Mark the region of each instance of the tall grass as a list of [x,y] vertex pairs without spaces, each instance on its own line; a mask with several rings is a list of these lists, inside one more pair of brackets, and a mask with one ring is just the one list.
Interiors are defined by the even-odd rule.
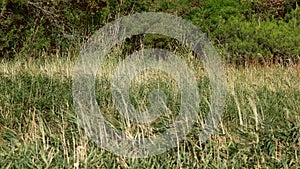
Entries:
[[[185,140],[177,143],[177,147],[157,156],[138,159],[131,159],[118,156],[102,149],[84,134],[82,129],[78,126],[76,114],[73,108],[71,85],[72,69],[75,63],[75,59],[52,57],[43,57],[35,60],[15,60],[11,61],[1,60],[0,71],[0,168],[297,168],[300,164],[300,87],[299,83],[300,77],[300,69],[296,67],[290,67],[284,68],[279,66],[265,67],[252,67],[237,69],[230,66],[225,66],[228,83],[228,93],[225,111],[218,129],[211,139],[204,143],[199,143],[199,133],[202,129],[204,115],[209,109],[207,102],[209,102],[209,82],[198,60],[189,59],[186,60],[193,71],[197,80],[202,100],[200,107],[199,119]],[[168,77],[149,72],[134,80],[131,88],[132,99],[141,110],[147,106],[147,91],[158,86],[168,91],[167,96],[171,110],[178,110],[176,90],[176,86]],[[121,129],[126,129],[118,119],[122,119],[112,105],[109,88],[111,78],[119,60],[112,61],[113,56],[100,66],[103,70],[98,74],[97,89],[98,93],[97,98],[103,111],[107,114],[106,118]],[[151,127],[161,129],[159,123]]]

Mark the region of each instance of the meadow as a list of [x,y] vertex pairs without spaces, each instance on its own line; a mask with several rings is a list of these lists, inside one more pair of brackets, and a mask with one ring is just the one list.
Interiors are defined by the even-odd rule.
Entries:
[[[226,106],[218,129],[209,140],[203,143],[199,143],[199,133],[203,128],[203,119],[201,115],[207,113],[209,100],[209,81],[198,60],[192,59],[185,59],[197,79],[200,97],[204,100],[200,104],[199,117],[187,137],[182,141],[177,143],[177,147],[159,155],[145,158],[128,158],[117,156],[99,147],[94,141],[87,137],[82,128],[78,125],[77,116],[74,110],[72,96],[72,71],[77,57],[69,57],[49,56],[45,55],[35,59],[30,58],[9,60],[3,58],[0,63],[0,168],[298,168],[300,164],[300,84],[300,69],[296,66],[284,67],[280,65],[265,66],[255,65],[244,68],[237,68],[231,65],[224,64],[224,69],[227,79],[227,93]],[[141,76],[132,87],[132,100],[135,101],[137,107],[147,106],[146,95],[148,90],[159,86],[169,92],[166,97],[170,100],[169,108],[175,112],[178,108],[176,102],[176,85],[168,78],[160,75],[150,74]],[[108,57],[102,66],[102,72],[98,74],[97,89],[97,100],[102,110],[107,114],[106,118],[116,125],[122,128],[118,115],[111,105],[111,94],[108,89],[112,73],[119,61],[116,57]]]
[[[109,1],[103,0],[71,1],[37,1],[3,0],[1,4],[0,24],[0,168],[145,168],[284,168],[295,169],[300,167],[300,47],[300,9],[298,0],[253,0],[249,1],[223,0],[165,0],[161,1],[145,0],[127,0]],[[77,114],[74,107],[72,92],[72,76],[79,49],[97,30],[118,18],[140,12],[162,12],[181,17],[197,27],[207,36],[222,57],[223,65],[227,80],[226,89],[226,105],[218,128],[209,140],[201,142],[199,136],[204,126],[204,121],[211,108],[210,81],[200,60],[194,58],[192,54],[183,50],[177,53],[187,64],[195,77],[199,91],[200,101],[196,122],[184,140],[175,142],[177,146],[159,155],[143,158],[128,158],[116,155],[103,149],[90,138],[79,123]],[[134,107],[141,112],[151,105],[148,98],[152,91],[158,89],[165,93],[168,111],[161,109],[162,115],[149,125],[140,125],[130,121],[126,122],[114,104],[110,88],[114,73],[126,53],[141,50],[142,46],[176,50],[180,44],[175,39],[154,35],[137,35],[125,40],[120,49],[118,47],[108,55],[100,67],[95,83],[95,91],[96,99],[105,119],[116,129],[132,137],[145,134],[152,135],[166,131],[178,113],[180,106],[180,88],[168,74],[160,71],[147,71],[139,74],[130,82],[129,97]]]

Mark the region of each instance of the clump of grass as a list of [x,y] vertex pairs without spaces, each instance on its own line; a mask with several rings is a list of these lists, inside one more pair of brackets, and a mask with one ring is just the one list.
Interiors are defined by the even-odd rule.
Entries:
[[[6,168],[202,168],[206,167],[211,168],[284,168],[300,166],[299,160],[300,152],[300,108],[299,104],[300,94],[299,82],[300,78],[300,70],[296,68],[268,67],[251,67],[243,69],[236,69],[229,66],[224,67],[228,82],[228,93],[225,111],[218,131],[206,143],[199,143],[199,133],[203,128],[205,116],[209,109],[205,99],[209,102],[209,81],[197,60],[187,60],[188,64],[194,72],[198,83],[200,96],[203,100],[200,104],[199,117],[185,140],[176,143],[178,146],[162,154],[156,156],[138,159],[133,159],[117,156],[101,148],[85,134],[78,124],[76,114],[73,108],[71,85],[71,73],[75,60],[64,58],[48,59],[1,61],[0,72],[0,166]],[[166,91],[170,109],[174,111],[178,110],[177,99],[179,98],[176,85],[167,75],[148,73],[136,78],[132,85],[131,91],[135,106],[143,109],[150,105],[147,100],[148,90],[158,88]],[[112,74],[120,60],[116,59],[114,61],[106,62],[101,65],[103,70],[98,76],[97,86],[99,91],[97,98],[102,109],[107,114],[106,118],[120,130],[127,129],[120,121],[121,117],[111,100],[110,85]],[[141,127],[139,131],[146,131],[146,127]],[[157,129],[158,126],[151,126]]]

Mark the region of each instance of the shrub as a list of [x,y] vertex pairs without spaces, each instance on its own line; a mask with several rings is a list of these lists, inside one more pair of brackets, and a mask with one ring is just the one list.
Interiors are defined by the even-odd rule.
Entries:
[[[237,60],[244,61],[255,60],[264,56],[264,60],[291,59],[296,61],[300,54],[299,48],[300,32],[299,26],[300,14],[300,10],[296,3],[300,0],[259,0],[251,1],[243,0],[239,1],[233,0],[183,0],[179,1],[175,0],[153,1],[148,0],[138,1],[131,0],[121,1],[88,0],[84,1],[73,0],[65,1],[34,1],[12,0],[4,0],[0,2],[1,10],[0,23],[1,21],[0,54],[3,57],[10,57],[23,56],[38,57],[41,52],[52,53],[58,53],[62,56],[72,48],[79,49],[80,44],[86,40],[89,36],[108,22],[122,16],[137,12],[150,11],[160,11],[169,13],[180,16],[190,21],[204,32],[224,54],[224,57],[230,62]],[[176,41],[169,39],[169,41],[156,35],[154,37],[144,36],[135,36],[127,40],[124,47],[126,51],[131,51],[136,49],[141,41],[150,46],[152,42],[157,43],[159,47],[166,48],[178,45]],[[167,41],[167,43],[162,43],[162,41]]]

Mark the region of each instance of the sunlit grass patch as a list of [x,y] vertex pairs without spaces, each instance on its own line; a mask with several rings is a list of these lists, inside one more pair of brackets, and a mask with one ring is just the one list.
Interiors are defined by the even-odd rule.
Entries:
[[[225,71],[228,83],[227,88],[228,92],[225,111],[218,129],[209,141],[203,143],[199,143],[199,132],[203,130],[205,116],[209,110],[208,104],[210,100],[209,80],[201,68],[197,68],[197,61],[188,63],[196,76],[201,100],[198,120],[184,141],[178,142],[178,146],[162,154],[144,159],[130,159],[116,156],[102,149],[86,136],[82,129],[78,126],[76,114],[73,108],[72,93],[72,68],[75,63],[75,60],[58,58],[50,60],[28,60],[2,61],[0,67],[0,166],[6,168],[128,168],[234,168],[244,167],[249,168],[276,168],[295,167],[299,166],[300,146],[300,91],[299,87],[300,69],[290,67],[286,68],[278,67],[251,67],[243,69],[236,69],[225,65]],[[178,112],[180,96],[178,87],[169,76],[161,72],[150,72],[141,73],[131,82],[130,95],[132,102],[137,109],[144,110],[150,106],[148,97],[152,89],[160,89],[166,93],[169,109]],[[98,78],[95,83],[97,100],[100,108],[104,113],[106,119],[110,121],[115,128],[121,131],[126,129],[126,125],[121,121],[122,117],[113,103],[110,88],[113,72],[120,61],[107,62],[102,65],[103,71],[98,74]],[[147,128],[141,125],[136,125],[132,122],[131,132],[145,132],[142,134],[153,134],[151,129],[155,129],[160,133],[159,127],[165,130],[164,126],[157,124]]]

